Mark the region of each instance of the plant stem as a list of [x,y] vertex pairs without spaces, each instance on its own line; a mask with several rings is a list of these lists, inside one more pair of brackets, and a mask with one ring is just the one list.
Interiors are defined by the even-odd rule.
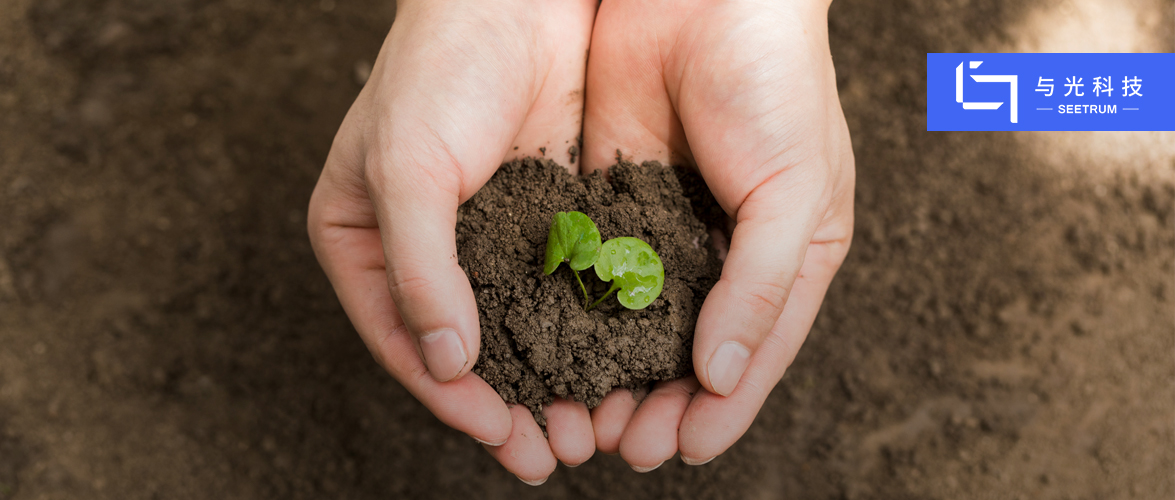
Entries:
[[587,306],[589,301],[590,300],[585,287],[581,279],[578,274],[578,272],[572,269],[573,274],[574,274],[583,294],[584,298],[584,303],[585,311],[587,310]]
[[620,288],[620,287],[617,281],[613,281],[611,286],[604,296],[603,296],[597,300],[584,310],[589,311],[595,307],[601,302],[613,293]]

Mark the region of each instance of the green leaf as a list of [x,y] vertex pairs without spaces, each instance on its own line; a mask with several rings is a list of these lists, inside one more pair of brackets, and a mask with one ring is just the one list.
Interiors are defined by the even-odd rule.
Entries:
[[598,229],[592,220],[584,213],[574,212],[559,212],[553,218],[548,237],[544,267],[544,273],[548,275],[552,274],[562,262],[567,262],[572,269],[577,271],[586,269],[595,263],[599,255],[602,240]]
[[615,281],[614,285],[619,285],[620,290],[617,294],[617,298],[624,307],[635,310],[645,308],[657,298],[662,290],[664,279],[664,271],[662,262],[654,250],[642,240],[631,237],[622,237],[609,240],[602,245],[599,258],[595,264],[596,275],[603,281]]

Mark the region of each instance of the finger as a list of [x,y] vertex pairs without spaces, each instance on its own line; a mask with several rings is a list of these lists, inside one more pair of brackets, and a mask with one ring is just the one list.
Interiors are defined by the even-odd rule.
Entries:
[[542,485],[556,468],[556,458],[552,453],[547,441],[529,409],[523,405],[515,405],[510,409],[513,425],[508,441],[500,446],[483,445],[489,453],[507,469],[525,483],[534,486]]
[[[603,2],[598,11],[591,41],[591,49],[587,74],[587,95],[584,114],[584,155],[583,172],[605,169],[616,163],[617,150],[628,160],[637,162],[653,160],[666,164],[691,163],[681,123],[665,89],[659,40],[674,28],[671,22],[663,22],[665,18],[675,16],[653,2]],[[637,29],[631,29],[633,19],[653,20]]]
[[[485,443],[504,443],[510,434],[511,422],[509,411],[496,392],[478,376],[474,375],[449,383],[439,383],[432,378],[418,356],[388,291],[378,230],[370,228],[323,227],[323,210],[312,208],[310,217],[313,246],[348,316],[377,362],[444,423]],[[326,196],[321,187],[315,191],[315,198]]]
[[368,188],[375,206],[381,230],[387,275],[386,284],[409,332],[416,341],[418,351],[433,378],[442,382],[457,379],[472,367],[479,349],[480,333],[473,291],[457,261],[455,236],[456,212],[459,200],[459,165],[443,164],[426,173],[424,167],[428,162],[418,160],[406,165],[398,156],[397,159],[371,158],[370,162],[380,166],[368,170]]
[[635,470],[642,473],[654,470],[678,452],[678,426],[695,393],[699,391],[699,385],[695,377],[691,376],[681,379],[658,383],[637,409],[625,429],[620,444],[620,455]]
[[570,401],[556,397],[552,404],[543,408],[543,413],[547,421],[548,440],[552,452],[557,459],[569,467],[575,467],[590,459],[595,450],[595,438],[590,414],[585,403]]
[[[437,39],[452,39],[461,28],[479,30],[479,36],[492,37],[500,28],[490,19],[475,25],[458,13],[430,12],[426,6],[417,5],[398,12],[404,22],[395,22],[373,71],[372,79],[351,112],[369,110],[361,129],[364,142],[358,181],[369,197],[382,238],[387,288],[429,373],[437,382],[458,379],[473,366],[479,349],[480,335],[473,292],[456,259],[455,225],[457,205],[480,187],[495,169],[521,123],[530,98],[528,82],[521,78],[514,82],[517,91],[495,95],[494,88],[506,82],[494,82],[490,85],[470,85],[464,77],[491,74],[510,64],[486,54],[464,53],[444,45],[434,46],[417,41],[431,38],[413,31],[432,25]],[[443,21],[423,21],[429,16],[446,17]],[[486,129],[492,115],[499,126]]]
[[601,452],[607,454],[615,454],[619,452],[620,443],[624,430],[640,402],[639,397],[627,389],[617,388],[608,393],[599,406],[591,410],[591,420],[595,436],[595,446]]
[[802,271],[793,288],[794,293],[766,339],[756,352],[740,384],[726,398],[703,390],[697,393],[686,410],[680,424],[678,447],[683,461],[692,465],[703,465],[725,451],[746,432],[767,397],[794,359],[814,321],[831,280],[847,249],[847,242],[811,245]]
[[587,55],[593,22],[598,1],[594,0],[574,0],[568,1],[536,3],[536,16],[541,17],[546,38],[559,41],[555,46],[549,71],[519,133],[506,159],[534,156],[547,157],[566,167],[574,174],[578,173],[582,155],[580,139],[582,133]]
[[[720,278],[708,295],[699,314],[694,343],[695,372],[707,390],[720,395],[728,395],[735,389],[753,354],[779,317],[789,296],[794,281],[804,261],[805,250],[827,208],[822,203],[826,196],[821,189],[828,181],[824,178],[796,180],[786,171],[769,180],[751,193],[738,212],[729,250]],[[822,176],[822,169],[811,169],[816,176]],[[815,193],[806,190],[814,188]]]

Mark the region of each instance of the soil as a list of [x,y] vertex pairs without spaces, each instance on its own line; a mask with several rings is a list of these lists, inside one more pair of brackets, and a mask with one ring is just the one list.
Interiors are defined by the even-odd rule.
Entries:
[[[504,164],[478,193],[460,207],[457,231],[458,259],[470,280],[477,300],[482,334],[481,352],[474,370],[499,392],[507,403],[526,404],[542,423],[541,408],[556,396],[582,402],[593,409],[614,386],[636,389],[659,380],[671,380],[692,373],[692,337],[699,309],[721,272],[721,264],[711,246],[706,226],[693,213],[711,213],[718,205],[706,195],[695,205],[685,195],[679,175],[693,186],[704,186],[699,177],[652,161],[639,165],[624,161],[609,169],[610,183],[600,171],[587,176],[574,176],[552,160],[528,158]],[[604,240],[624,236],[637,237],[650,244],[664,262],[665,280],[661,296],[643,310],[627,310],[612,297],[586,313],[583,295],[566,264],[548,276],[542,272],[548,232],[555,212],[582,211],[595,222]],[[579,273],[593,301],[606,293],[609,284],[598,279],[591,268]]]
[[[395,16],[387,0],[7,0],[0,3],[0,500],[93,499],[807,498],[812,499],[1169,499],[1175,497],[1175,140],[1171,133],[926,133],[926,52],[1097,51],[1175,51],[1170,0],[835,0],[828,18],[837,82],[858,162],[855,241],[803,348],[743,439],[709,465],[693,468],[673,459],[649,474],[636,474],[618,457],[599,454],[576,469],[559,468],[541,488],[526,486],[495,463],[476,442],[440,423],[370,359],[315,260],[305,233],[305,208],[335,133]],[[565,145],[546,155],[563,165]]]

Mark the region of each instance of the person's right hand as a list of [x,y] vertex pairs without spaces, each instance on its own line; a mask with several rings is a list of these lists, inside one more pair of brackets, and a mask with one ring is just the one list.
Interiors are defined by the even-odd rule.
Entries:
[[696,167],[720,206],[735,223],[720,278],[708,294],[698,316],[693,343],[694,376],[657,383],[639,405],[625,389],[614,389],[592,413],[599,451],[618,452],[634,469],[647,473],[678,452],[685,463],[703,464],[727,450],[748,428],[804,342],[831,281],[847,254],[853,230],[854,155],[839,99],[827,32],[829,0],[678,0],[604,1],[597,14],[588,73],[584,136],[584,170],[608,168],[618,150],[636,161],[652,160]]
[[457,207],[483,185],[502,162],[516,156],[538,156],[540,147],[563,148],[580,133],[586,55],[596,7],[596,0],[514,0],[491,2],[480,0],[399,1],[396,18],[367,83],[341,125],[310,203],[308,226],[313,248],[354,326],[377,361],[443,422],[481,441],[504,466],[528,484],[540,484],[555,469],[556,459],[575,466],[592,456],[595,446],[589,414],[584,404],[558,401],[547,409],[549,443],[525,406],[508,407],[494,390],[471,370],[479,351],[480,331],[473,291],[456,259],[455,228]]

